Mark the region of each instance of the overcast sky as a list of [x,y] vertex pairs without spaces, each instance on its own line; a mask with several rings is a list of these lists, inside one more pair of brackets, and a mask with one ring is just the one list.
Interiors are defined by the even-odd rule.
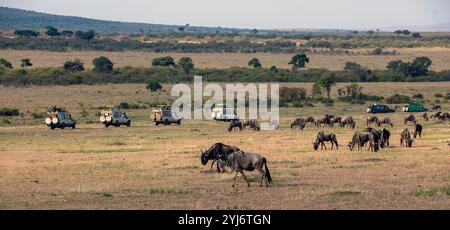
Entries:
[[343,29],[384,28],[393,26],[430,25],[450,22],[450,0],[189,0],[40,0],[0,0],[0,5],[16,8],[27,9],[55,14],[78,16],[99,19],[122,21],[180,25],[185,24],[200,26],[214,26],[248,28],[339,28]]

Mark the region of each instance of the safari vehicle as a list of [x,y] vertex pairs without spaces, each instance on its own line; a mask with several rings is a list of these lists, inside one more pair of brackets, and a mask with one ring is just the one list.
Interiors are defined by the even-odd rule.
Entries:
[[218,105],[214,107],[212,111],[211,118],[218,121],[225,121],[238,120],[241,118],[236,113],[232,113],[231,107],[230,109],[228,104],[216,104]]
[[132,126],[131,125],[131,119],[127,117],[126,113],[121,111],[117,109],[108,109],[106,110],[102,110],[100,117],[100,122],[104,124],[106,128],[107,127],[112,126],[118,127],[122,125],[126,125],[128,127]]
[[425,108],[422,104],[416,103],[411,103],[407,105],[406,105],[402,108],[403,112],[425,112],[429,110]]
[[64,110],[64,109],[56,107],[53,107],[47,111],[47,117],[45,120],[45,122],[49,128],[53,129],[58,128],[64,129],[66,127],[70,127],[73,129],[77,128],[76,127],[76,121],[72,119],[71,114]]
[[150,120],[156,125],[162,124],[167,125],[174,123],[178,125],[182,124],[181,123],[181,119],[175,118],[177,116],[173,116],[172,112],[170,107],[165,105],[159,105],[159,108],[155,109],[153,109],[150,116]]
[[374,104],[370,106],[369,106],[367,110],[368,113],[391,113],[395,112],[395,110],[390,108],[389,106],[385,105]]

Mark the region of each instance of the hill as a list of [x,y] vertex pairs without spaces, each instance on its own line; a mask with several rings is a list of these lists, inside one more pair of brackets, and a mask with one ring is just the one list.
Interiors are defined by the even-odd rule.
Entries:
[[214,33],[218,32],[223,33],[251,33],[250,29],[223,28],[221,27],[199,27],[182,25],[168,25],[156,24],[138,23],[111,21],[92,19],[80,17],[55,15],[26,10],[4,7],[0,7],[0,30],[24,29],[37,30],[42,29],[43,27],[51,25],[61,30],[65,29],[74,31],[77,30],[86,30],[93,29],[97,32],[103,34],[140,34],[167,33],[176,32],[180,27],[184,27],[186,31],[198,33]]

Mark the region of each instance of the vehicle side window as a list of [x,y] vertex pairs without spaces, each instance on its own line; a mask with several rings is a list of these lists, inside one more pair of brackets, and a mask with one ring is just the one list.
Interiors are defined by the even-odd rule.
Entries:
[[167,111],[163,111],[163,116],[171,116],[171,111],[169,110],[165,110]]

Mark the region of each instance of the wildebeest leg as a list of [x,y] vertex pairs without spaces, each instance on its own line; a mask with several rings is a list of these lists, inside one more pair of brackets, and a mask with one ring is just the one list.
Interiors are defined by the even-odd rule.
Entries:
[[243,171],[240,171],[241,174],[246,182],[248,186],[249,188],[250,186],[250,184],[247,180],[245,175]]
[[238,172],[237,170],[234,178],[234,181],[232,187],[236,186],[235,185],[236,180],[238,173]]
[[[217,160],[216,158],[214,161],[213,159],[210,170],[212,170],[214,164]],[[217,164],[216,163],[216,165],[217,165]]]

